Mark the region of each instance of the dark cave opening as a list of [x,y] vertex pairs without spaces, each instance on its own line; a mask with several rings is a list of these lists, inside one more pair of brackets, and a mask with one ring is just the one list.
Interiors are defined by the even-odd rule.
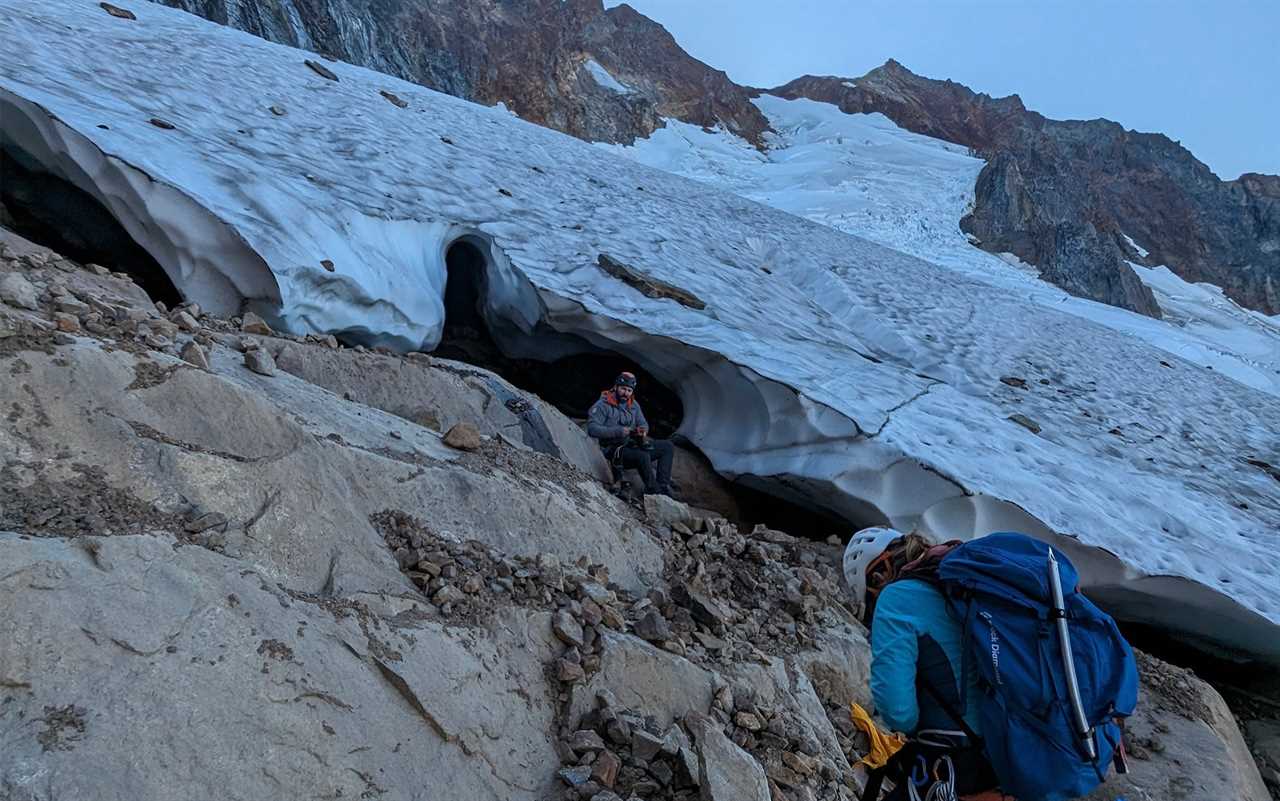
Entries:
[[[704,478],[682,491],[685,500],[697,505],[699,491],[732,498],[733,522],[748,529],[758,523],[808,539],[824,540],[834,534],[845,540],[858,523],[791,499],[798,494],[769,477],[756,477],[742,481],[728,481],[717,476],[704,455],[682,436],[673,436],[682,422],[684,411],[680,397],[657,376],[623,354],[596,346],[582,339],[574,343],[574,356],[560,356],[548,349],[548,359],[514,358],[501,351],[483,311],[487,290],[487,258],[479,245],[464,238],[454,242],[446,253],[445,321],[441,339],[433,355],[479,366],[497,373],[518,388],[534,393],[572,419],[582,421],[602,390],[609,389],[620,371],[630,371],[638,377],[637,395],[656,438],[674,438],[692,472]],[[867,510],[867,526],[884,521],[882,516],[875,510]],[[548,340],[563,345],[567,336],[548,331]]]
[[155,259],[132,238],[114,216],[92,196],[66,180],[46,170],[35,159],[8,140],[0,139],[0,204],[6,211],[5,226],[34,243],[51,249],[81,264],[96,263],[115,271],[129,274],[152,300],[163,302],[171,307],[183,302],[180,293]]
[[653,375],[622,354],[601,349],[581,339],[581,354],[550,360],[508,357],[497,345],[482,312],[486,288],[486,258],[478,246],[463,239],[452,244],[446,255],[445,323],[441,340],[434,352],[436,356],[466,362],[492,370],[516,386],[536,394],[572,419],[581,420],[603,390],[610,388],[619,372],[626,370],[636,374],[639,382],[637,394],[655,437],[670,438],[683,419],[683,406],[678,396]]
[[[1223,697],[1236,715],[1246,720],[1264,717],[1280,717],[1280,678],[1275,665],[1222,653],[1212,653],[1200,645],[1188,642],[1178,637],[1177,633],[1155,626],[1124,621],[1117,617],[1117,622],[1130,644],[1166,662],[1192,670],[1198,677],[1212,685]],[[1115,615],[1121,610],[1109,610]]]
[[852,522],[822,509],[790,501],[761,489],[754,488],[741,481],[736,481],[732,483],[735,497],[741,509],[741,520],[736,521],[741,528],[749,528],[757,524],[763,524],[772,529],[780,530],[797,537],[815,541],[824,541],[834,535],[841,539],[842,544],[858,529],[879,523],[868,523]]

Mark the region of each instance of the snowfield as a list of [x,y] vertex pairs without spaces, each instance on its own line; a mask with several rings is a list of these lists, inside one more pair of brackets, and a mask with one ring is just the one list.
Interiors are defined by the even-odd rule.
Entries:
[[[973,206],[975,181],[985,162],[969,155],[965,147],[906,131],[881,114],[845,114],[833,105],[804,99],[788,100],[764,94],[754,101],[775,128],[765,154],[725,130],[709,131],[674,119],[635,146],[597,145],[654,167],[677,173],[919,257],[979,281],[1018,293],[1032,302],[1064,311],[1131,335],[1190,362],[1219,371],[1254,388],[1280,396],[1280,320],[1243,309],[1210,285],[1190,285],[1166,269],[1134,266],[1140,278],[1151,288],[1166,316],[1164,322],[1073,296],[1037,278],[1038,271],[1010,254],[1000,258],[972,246],[957,223]],[[1144,259],[1149,253],[1126,235],[1129,245]]]
[[[6,142],[98,197],[167,271],[183,294],[216,311],[234,312],[244,301],[290,332],[332,331],[405,348],[433,347],[442,331],[446,250],[463,238],[487,254],[487,315],[507,347],[549,359],[594,345],[625,353],[668,382],[686,404],[682,430],[724,473],[833,510],[856,523],[884,522],[964,538],[1009,526],[1058,542],[1081,567],[1094,594],[1128,616],[1280,661],[1280,483],[1258,464],[1280,464],[1280,409],[1266,348],[1208,336],[1207,327],[1237,320],[1226,306],[1204,316],[1185,288],[1169,285],[1187,324],[1146,329],[1121,310],[1094,309],[965,244],[950,213],[967,203],[977,162],[958,150],[891,129],[885,120],[854,120],[861,133],[839,133],[828,111],[810,109],[781,134],[785,145],[764,156],[725,139],[667,148],[663,168],[721,175],[721,186],[785,208],[793,214],[635,162],[518,119],[367,70],[273,44],[143,0],[119,0],[138,20],[109,17],[93,0],[0,0],[0,122]],[[706,309],[641,294],[596,266],[600,253],[700,297]],[[1217,367],[1230,360],[1257,372],[1242,384]],[[841,144],[850,145],[839,172],[818,174]],[[689,134],[674,124],[641,147],[662,147],[664,136]],[[1251,343],[1277,336],[1263,318]],[[308,58],[337,74],[331,81],[303,63]],[[1182,353],[1166,336],[1202,344]]]

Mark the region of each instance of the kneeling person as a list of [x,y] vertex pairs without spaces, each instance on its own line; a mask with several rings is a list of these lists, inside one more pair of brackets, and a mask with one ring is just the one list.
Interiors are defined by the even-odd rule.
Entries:
[[671,494],[670,478],[674,451],[671,441],[653,439],[648,436],[648,424],[635,394],[637,383],[636,375],[624,371],[617,378],[613,387],[602,392],[600,397],[589,410],[587,434],[598,441],[608,458],[618,451],[623,467],[638,469],[644,481],[646,494]]

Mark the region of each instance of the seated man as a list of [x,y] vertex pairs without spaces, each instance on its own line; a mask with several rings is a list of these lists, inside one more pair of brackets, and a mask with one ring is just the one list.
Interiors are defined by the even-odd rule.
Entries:
[[670,480],[673,457],[673,445],[668,441],[648,438],[648,425],[639,403],[634,396],[637,380],[635,374],[624,372],[618,376],[612,389],[603,391],[600,398],[589,409],[587,434],[598,440],[607,457],[612,457],[618,448],[623,466],[637,469],[645,481],[645,493],[672,495]]

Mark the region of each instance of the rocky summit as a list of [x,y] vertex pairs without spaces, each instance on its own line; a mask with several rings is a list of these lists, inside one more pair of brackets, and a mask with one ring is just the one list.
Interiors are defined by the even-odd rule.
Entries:
[[891,61],[857,79],[805,76],[769,91],[784,97],[804,97],[834,104],[847,113],[882,113],[906,129],[966,146],[989,162],[977,180],[975,209],[960,223],[981,247],[995,253],[1010,252],[1041,268],[1043,277],[1077,295],[1159,317],[1159,306],[1128,264],[1167,265],[1187,280],[1216,284],[1240,304],[1271,314],[1280,313],[1280,262],[1276,255],[1280,224],[1279,177],[1249,174],[1224,182],[1181,145],[1163,135],[1134,132],[1107,120],[1057,121],[1027,109],[1019,97],[992,98],[951,81],[933,80],[915,74],[897,62]]

